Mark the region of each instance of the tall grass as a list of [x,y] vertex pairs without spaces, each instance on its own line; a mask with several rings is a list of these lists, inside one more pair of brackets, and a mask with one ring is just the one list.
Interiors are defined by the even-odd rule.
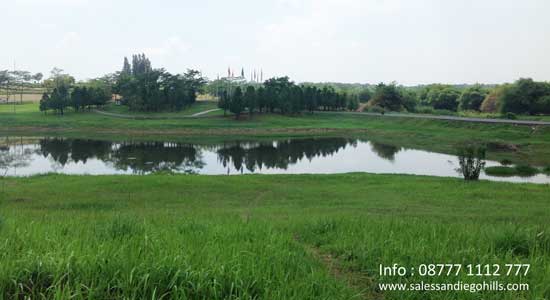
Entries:
[[[550,226],[547,213],[550,207],[548,186],[539,185],[495,183],[485,181],[466,183],[458,179],[389,175],[343,174],[337,175],[241,176],[182,176],[178,175],[124,176],[73,176],[51,175],[26,178],[7,178],[7,189],[1,200],[0,251],[0,299],[239,299],[356,299],[377,293],[376,284],[380,282],[416,282],[419,277],[387,278],[377,275],[378,265],[398,263],[409,267],[422,263],[464,263],[478,264],[531,263],[531,273],[521,281],[531,283],[530,291],[503,293],[454,293],[386,292],[380,296],[386,299],[546,299],[550,294]],[[338,271],[354,277],[371,279],[354,286],[335,273],[333,263],[339,266]],[[475,283],[479,278],[460,277],[451,279]],[[447,282],[448,278],[423,278],[429,282]],[[501,277],[505,281],[518,280]],[[325,260],[327,254],[333,261]]]

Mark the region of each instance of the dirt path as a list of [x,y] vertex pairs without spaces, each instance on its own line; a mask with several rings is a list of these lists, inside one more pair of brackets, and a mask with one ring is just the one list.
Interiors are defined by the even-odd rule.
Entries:
[[346,283],[349,287],[357,292],[356,299],[375,300],[380,300],[384,299],[382,294],[373,291],[372,287],[373,283],[372,279],[364,273],[350,270],[344,267],[339,263],[338,259],[329,254],[323,253],[317,248],[306,244],[300,241],[299,237],[294,237],[295,241],[302,245],[308,254],[320,261],[327,269],[332,276],[338,280]]
[[175,116],[171,117],[153,116],[135,115],[131,115],[115,113],[108,112],[97,109],[93,110],[94,113],[116,118],[143,120],[149,119],[154,120],[180,119],[195,118],[203,116],[208,114],[208,113],[220,110],[219,108],[215,109],[212,109],[200,112],[190,115]]

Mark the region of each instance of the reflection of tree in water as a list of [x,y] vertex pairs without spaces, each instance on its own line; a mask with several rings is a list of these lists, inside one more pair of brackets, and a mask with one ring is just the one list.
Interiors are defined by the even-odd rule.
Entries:
[[252,145],[248,143],[237,143],[229,145],[225,145],[217,151],[219,160],[225,168],[232,162],[235,169],[242,171],[244,166],[249,171],[253,172],[257,169],[268,168],[288,169],[289,165],[295,164],[302,159],[306,158],[310,160],[316,157],[320,156],[324,157],[333,155],[350,144],[355,145],[355,140],[340,138],[324,138],[322,139],[307,139],[280,141],[276,142],[256,143]]
[[395,154],[396,154],[403,149],[401,148],[393,145],[385,144],[381,143],[371,142],[371,148],[373,152],[379,156],[379,157],[393,162],[395,159]]
[[117,169],[127,170],[130,169],[137,173],[145,173],[161,171],[175,171],[189,173],[197,172],[195,170],[203,168],[205,164],[202,160],[200,151],[191,145],[176,143],[150,142],[148,143],[122,143],[114,150],[111,157],[111,161]]
[[98,159],[104,162],[111,163],[116,169],[123,170],[132,170],[136,173],[146,173],[160,171],[170,171],[193,172],[194,169],[202,168],[204,164],[201,159],[199,151],[190,145],[175,143],[152,142],[146,143],[127,143],[115,144],[111,142],[105,141],[78,139],[69,139],[49,138],[40,140],[40,153],[45,157],[50,157],[57,163],[63,166],[69,162],[81,162],[85,163],[90,159]]
[[47,138],[40,140],[40,153],[45,157],[51,156],[54,161],[62,166],[66,165],[69,160],[76,163],[80,162],[85,163],[90,159],[94,159],[107,160],[112,148],[112,143],[105,141],[78,139]]

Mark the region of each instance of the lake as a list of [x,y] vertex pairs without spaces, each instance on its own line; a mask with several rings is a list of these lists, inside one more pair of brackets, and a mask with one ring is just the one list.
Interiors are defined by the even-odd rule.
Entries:
[[[347,138],[313,138],[265,141],[228,142],[209,144],[174,142],[121,142],[81,139],[4,137],[0,142],[0,175],[15,176],[24,176],[48,173],[79,174],[101,175],[106,174],[134,174],[138,175],[164,171],[193,174],[232,175],[256,173],[261,174],[325,174],[355,172],[364,172],[386,174],[408,174],[453,177],[463,177],[457,170],[459,166],[457,156],[437,153],[369,141],[365,139]],[[550,177],[542,174],[530,177],[494,177],[482,173],[480,178],[497,181],[541,183],[550,183]],[[501,164],[493,161],[487,161],[487,166],[496,166]]]

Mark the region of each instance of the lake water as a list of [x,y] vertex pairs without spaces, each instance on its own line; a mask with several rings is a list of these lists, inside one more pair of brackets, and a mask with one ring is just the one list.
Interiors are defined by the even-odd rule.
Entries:
[[[172,142],[115,142],[94,140],[50,138],[30,139],[21,139],[13,137],[5,137],[0,143],[0,175],[17,176],[25,176],[53,172],[67,174],[147,174],[160,171],[170,171],[180,173],[207,174],[224,174],[233,175],[254,173],[269,174],[322,174],[356,172],[362,172],[392,174],[409,174],[454,177],[463,176],[457,171],[459,159],[455,156],[377,143],[362,139],[344,138],[316,138],[267,141],[233,142],[210,144],[176,143]],[[542,174],[530,177],[494,177],[482,173],[480,178],[498,181],[544,183],[550,183],[550,177]],[[501,165],[497,162],[487,161],[487,166]]]

